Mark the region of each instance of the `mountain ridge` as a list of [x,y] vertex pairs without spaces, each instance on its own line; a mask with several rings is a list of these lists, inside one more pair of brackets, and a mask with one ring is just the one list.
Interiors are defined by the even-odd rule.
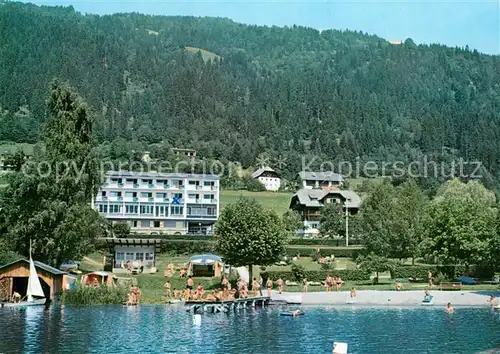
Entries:
[[[142,146],[155,143],[196,148],[206,158],[241,162],[243,166],[255,165],[259,156],[272,158],[284,157],[289,161],[284,173],[298,171],[302,156],[319,156],[322,160],[351,161],[359,157],[364,161],[409,161],[428,155],[442,159],[443,146],[454,150],[457,157],[480,160],[491,175],[496,176],[499,164],[500,147],[490,143],[500,138],[500,57],[441,45],[417,45],[409,38],[401,45],[392,45],[382,38],[353,31],[317,30],[300,26],[272,27],[240,24],[228,19],[211,18],[151,16],[134,13],[99,16],[80,14],[71,7],[50,7],[8,2],[0,8],[0,82],[7,83],[0,92],[0,141],[37,142],[39,130],[45,119],[45,104],[50,80],[56,77],[73,85],[93,108],[97,121],[99,142],[107,145],[120,138]],[[207,61],[186,51],[186,47],[202,48],[224,58]]]

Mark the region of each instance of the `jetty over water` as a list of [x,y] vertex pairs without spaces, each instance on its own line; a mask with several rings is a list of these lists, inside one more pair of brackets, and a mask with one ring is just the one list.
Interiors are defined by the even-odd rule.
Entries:
[[204,312],[215,313],[234,311],[235,310],[248,308],[263,307],[268,306],[270,302],[270,297],[252,297],[250,298],[245,298],[237,299],[229,301],[205,301],[201,300],[197,301],[186,301],[185,304],[188,308],[187,307],[187,311],[195,313],[200,313]]

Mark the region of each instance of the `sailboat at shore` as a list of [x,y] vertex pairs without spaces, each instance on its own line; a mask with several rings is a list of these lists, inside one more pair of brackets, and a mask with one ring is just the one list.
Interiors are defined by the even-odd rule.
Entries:
[[30,247],[30,255],[29,259],[30,267],[30,271],[27,288],[26,296],[26,300],[18,302],[4,303],[3,306],[8,307],[24,307],[29,306],[44,305],[46,302],[45,294],[44,293],[33,261],[31,255],[31,244]]

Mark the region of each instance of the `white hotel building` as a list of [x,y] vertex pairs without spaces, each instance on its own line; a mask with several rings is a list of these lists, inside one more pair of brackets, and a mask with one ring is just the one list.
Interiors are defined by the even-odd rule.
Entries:
[[131,227],[131,232],[154,234],[185,234],[189,233],[202,234],[211,234],[219,215],[219,177],[215,175],[202,175],[148,172],[142,173],[123,171],[111,171],[106,174],[106,181],[100,188],[96,199],[94,203],[95,209],[111,222],[122,221],[128,222]]

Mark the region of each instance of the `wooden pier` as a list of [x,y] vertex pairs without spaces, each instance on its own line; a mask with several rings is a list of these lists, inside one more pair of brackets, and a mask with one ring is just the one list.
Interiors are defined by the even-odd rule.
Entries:
[[249,308],[264,307],[270,304],[270,297],[253,297],[251,298],[247,298],[237,299],[230,301],[186,301],[185,304],[187,307],[187,311],[194,313],[201,313],[206,312],[213,313],[228,312],[234,310]]

